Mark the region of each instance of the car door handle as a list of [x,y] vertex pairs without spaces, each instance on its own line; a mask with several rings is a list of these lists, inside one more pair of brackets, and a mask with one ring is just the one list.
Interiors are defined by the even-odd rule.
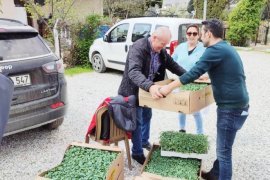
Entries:
[[125,45],[125,52],[129,51],[128,50],[128,45]]

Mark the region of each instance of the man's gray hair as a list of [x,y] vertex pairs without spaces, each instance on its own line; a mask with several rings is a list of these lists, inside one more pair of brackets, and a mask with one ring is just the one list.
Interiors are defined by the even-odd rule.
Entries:
[[152,35],[154,36],[161,37],[166,36],[170,36],[171,39],[171,32],[168,27],[164,26],[160,26],[162,27],[159,27],[154,31]]

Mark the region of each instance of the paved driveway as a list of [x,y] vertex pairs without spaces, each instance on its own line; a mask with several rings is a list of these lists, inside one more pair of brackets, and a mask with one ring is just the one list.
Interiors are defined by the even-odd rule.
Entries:
[[[67,115],[63,124],[58,130],[50,131],[39,129],[32,130],[4,138],[0,151],[0,180],[11,180],[15,179],[26,180],[33,179],[37,173],[53,167],[61,162],[65,149],[70,142],[75,141],[84,141],[84,136],[88,126],[90,119],[99,103],[106,97],[116,95],[119,84],[121,80],[122,73],[117,71],[110,71],[104,74],[92,73],[87,73],[71,77],[67,77],[68,87],[69,106]],[[270,107],[269,103],[270,99],[270,75],[269,71],[270,67],[270,54],[255,52],[240,51],[244,64],[247,77],[247,84],[250,95],[250,115],[246,123],[236,138],[233,154],[234,175],[233,179],[238,180],[257,179],[270,179]],[[166,130],[178,130],[178,122],[176,113],[157,110],[154,110],[151,131],[151,142],[158,141],[159,132]],[[211,165],[215,157],[215,142],[216,130],[215,125],[216,123],[215,104],[204,110],[204,122],[205,132],[209,137],[211,146],[209,154],[206,161],[204,161],[203,168],[207,170],[211,168]],[[133,161],[133,171],[125,170],[125,179],[131,179],[131,176],[139,174],[139,170],[141,166]],[[187,130],[190,132],[195,132],[193,117],[188,117],[187,124]],[[122,143],[120,147],[124,147]]]

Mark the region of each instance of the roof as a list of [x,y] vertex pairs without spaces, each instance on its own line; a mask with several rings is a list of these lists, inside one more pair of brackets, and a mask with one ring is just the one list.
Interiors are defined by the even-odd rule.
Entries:
[[0,25],[15,26],[24,26],[26,25],[21,22],[17,20],[2,18],[0,18]]
[[30,26],[26,25],[19,21],[11,19],[0,18],[0,32],[3,33],[21,32],[38,32],[35,29]]
[[141,23],[152,22],[156,21],[160,23],[167,23],[165,24],[179,22],[184,23],[188,23],[192,22],[195,23],[199,23],[203,20],[195,19],[182,18],[168,17],[141,17],[139,18],[131,18],[123,20],[120,22],[131,21],[129,20],[136,21],[137,21]]

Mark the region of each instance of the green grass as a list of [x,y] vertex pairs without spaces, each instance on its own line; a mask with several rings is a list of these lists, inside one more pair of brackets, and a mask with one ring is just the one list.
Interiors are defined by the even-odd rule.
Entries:
[[94,70],[90,67],[84,67],[76,66],[74,67],[65,69],[65,75],[72,76],[77,74],[86,73],[92,72]]

